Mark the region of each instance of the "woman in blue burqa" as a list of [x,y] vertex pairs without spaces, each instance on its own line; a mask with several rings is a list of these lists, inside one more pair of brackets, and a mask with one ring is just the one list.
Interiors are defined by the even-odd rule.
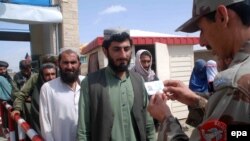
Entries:
[[[206,70],[206,61],[202,59],[197,59],[195,62],[194,66],[190,79],[189,84],[189,88],[197,94],[199,95],[207,98],[208,96],[208,84]],[[202,121],[204,113],[204,109],[198,108],[194,108],[188,107],[189,111],[188,117],[186,121],[186,123],[194,127],[197,127]]]

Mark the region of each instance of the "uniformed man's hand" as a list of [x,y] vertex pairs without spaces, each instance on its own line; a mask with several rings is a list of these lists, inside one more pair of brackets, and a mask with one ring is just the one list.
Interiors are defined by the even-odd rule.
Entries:
[[192,106],[197,105],[198,99],[199,101],[199,96],[192,91],[182,82],[178,80],[168,80],[164,81],[164,88],[163,90],[168,99],[174,100],[178,100],[179,102],[183,103],[192,107]]
[[160,93],[153,95],[150,99],[150,101],[147,109],[152,117],[156,119],[161,122],[162,122],[168,117],[172,115],[169,108],[166,103],[167,99],[165,95],[163,94],[158,94]]

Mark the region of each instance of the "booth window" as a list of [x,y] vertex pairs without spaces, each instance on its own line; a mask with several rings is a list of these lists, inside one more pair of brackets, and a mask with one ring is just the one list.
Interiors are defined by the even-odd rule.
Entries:
[[81,64],[86,64],[87,62],[87,56],[82,55],[81,54],[80,59]]

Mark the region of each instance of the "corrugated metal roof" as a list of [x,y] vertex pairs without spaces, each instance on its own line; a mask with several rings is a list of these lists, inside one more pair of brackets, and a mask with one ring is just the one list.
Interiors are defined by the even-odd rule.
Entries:
[[[157,42],[158,42],[169,45],[194,45],[199,43],[199,37],[131,37],[135,46],[138,45],[153,45]],[[84,48],[82,50],[82,54],[85,54],[101,46],[103,41],[103,37],[98,37],[91,42]]]

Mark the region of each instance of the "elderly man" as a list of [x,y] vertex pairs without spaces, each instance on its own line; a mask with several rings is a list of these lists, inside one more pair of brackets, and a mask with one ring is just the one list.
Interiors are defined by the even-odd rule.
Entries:
[[21,90],[17,92],[17,96],[13,104],[14,112],[13,110],[11,114],[13,117],[16,113],[20,114],[20,110],[21,111],[25,110],[22,108],[25,103],[25,101],[30,95],[31,97],[31,106],[30,113],[24,113],[28,115],[25,115],[25,117],[30,117],[27,119],[29,123],[30,122],[32,128],[40,134],[39,114],[39,102],[40,90],[42,86],[45,82],[47,82],[56,78],[57,71],[57,67],[52,63],[44,63],[46,64],[42,64],[40,69],[39,73],[33,75],[24,85],[21,89]]
[[40,93],[39,112],[40,112],[39,117],[40,121],[41,131],[43,138],[48,141],[73,141],[76,139],[76,135],[78,116],[78,103],[80,95],[80,85],[81,81],[84,77],[80,75],[80,60],[79,56],[77,52],[71,49],[67,49],[62,51],[59,55],[58,59],[59,71],[60,77],[57,78],[45,83],[41,88]]
[[[157,118],[162,122],[161,129],[158,140],[188,140],[187,136],[182,131],[180,126],[177,121],[170,112],[169,108],[165,103],[167,99],[174,99],[193,107],[202,107],[206,106],[205,110],[205,114],[202,122],[193,132],[190,139],[191,141],[206,140],[224,140],[229,139],[236,140],[247,140],[243,136],[237,138],[233,137],[230,131],[233,125],[237,125],[241,124],[242,129],[249,129],[250,119],[250,82],[250,16],[250,0],[194,0],[193,11],[193,17],[187,22],[176,30],[187,32],[194,32],[200,30],[200,38],[201,36],[200,44],[203,46],[210,46],[214,54],[216,54],[223,64],[224,61],[225,70],[218,73],[214,81],[214,92],[208,101],[197,95],[185,86],[182,82],[173,80],[165,81],[164,83],[166,87],[164,89],[165,94],[161,95],[159,94],[154,96],[151,100],[148,109],[153,117]],[[226,134],[228,130],[230,134]],[[236,131],[236,127],[233,127]]]

